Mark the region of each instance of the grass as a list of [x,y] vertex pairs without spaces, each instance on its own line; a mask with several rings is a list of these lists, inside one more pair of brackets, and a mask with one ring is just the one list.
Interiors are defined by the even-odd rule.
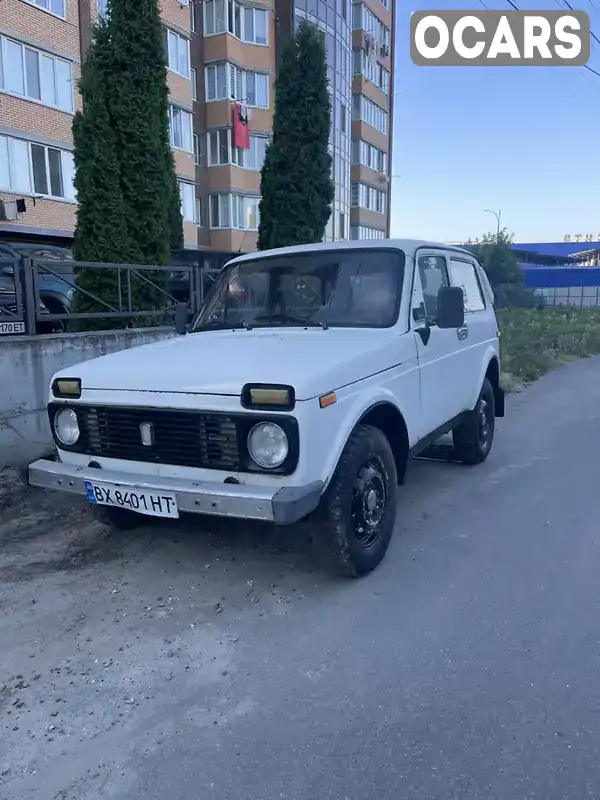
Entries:
[[502,382],[506,391],[518,391],[525,385],[537,379],[557,365],[600,353],[600,309],[545,308],[541,309],[498,309],[497,315],[501,332]]

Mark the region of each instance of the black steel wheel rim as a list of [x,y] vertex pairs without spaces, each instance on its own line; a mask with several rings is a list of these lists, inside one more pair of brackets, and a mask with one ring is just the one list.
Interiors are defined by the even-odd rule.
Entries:
[[479,401],[478,407],[477,426],[477,433],[478,443],[482,450],[485,450],[490,444],[493,422],[491,405],[486,397],[482,396]]
[[377,457],[371,457],[359,468],[352,490],[351,512],[353,533],[357,541],[366,549],[373,547],[380,536],[388,496],[386,484],[386,474],[381,460]]

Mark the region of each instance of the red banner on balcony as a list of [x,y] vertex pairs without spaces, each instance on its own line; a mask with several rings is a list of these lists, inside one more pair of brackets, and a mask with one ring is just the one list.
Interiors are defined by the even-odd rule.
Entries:
[[245,149],[250,149],[250,138],[247,112],[236,102],[233,107],[233,146]]

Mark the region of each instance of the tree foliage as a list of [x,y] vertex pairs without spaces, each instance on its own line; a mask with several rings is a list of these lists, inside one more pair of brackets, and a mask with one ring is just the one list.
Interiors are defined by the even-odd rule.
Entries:
[[331,101],[328,89],[325,42],[323,34],[317,27],[303,20],[294,33],[284,45],[278,69],[272,139],[267,149],[261,175],[261,192],[258,246],[261,250],[284,246],[322,241],[331,212],[334,190],[331,174],[332,160],[328,150],[331,127]]
[[[163,33],[157,0],[109,0],[107,16],[95,25],[79,85],[84,108],[74,116],[75,183],[78,199],[77,223],[74,240],[74,256],[79,261],[150,265],[169,265],[171,248],[182,247],[183,229],[178,188],[168,130],[168,94]],[[166,273],[158,270],[128,276],[121,270],[121,299],[118,291],[117,270],[99,269],[80,269],[78,276],[74,311],[106,311],[92,296],[99,297],[113,308],[127,308],[125,286],[131,285],[132,310],[159,310],[165,306],[164,284]],[[132,324],[132,320],[105,319],[93,321],[88,327],[115,327]]]
[[487,233],[475,241],[476,251],[489,280],[495,296],[496,305],[500,307],[513,306],[530,307],[534,305],[534,293],[524,288],[524,275],[516,254],[512,247],[513,236],[505,228],[496,233]]

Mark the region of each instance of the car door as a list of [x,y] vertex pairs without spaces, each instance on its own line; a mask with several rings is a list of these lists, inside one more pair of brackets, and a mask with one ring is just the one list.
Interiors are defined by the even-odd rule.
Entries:
[[480,388],[478,384],[481,378],[483,362],[490,341],[496,339],[496,327],[493,320],[493,312],[482,287],[474,260],[466,256],[450,253],[448,261],[448,268],[450,285],[462,288],[464,301],[465,323],[459,331],[461,339],[457,355],[458,371],[461,376],[461,387],[463,391],[462,403],[465,410],[473,408]]
[[462,411],[464,393],[458,384],[457,367],[457,353],[460,343],[456,329],[440,329],[437,325],[437,293],[441,287],[449,285],[447,258],[443,251],[421,248],[416,251],[413,289],[410,315],[412,332],[415,337],[419,367],[421,395],[422,437],[432,433]]

